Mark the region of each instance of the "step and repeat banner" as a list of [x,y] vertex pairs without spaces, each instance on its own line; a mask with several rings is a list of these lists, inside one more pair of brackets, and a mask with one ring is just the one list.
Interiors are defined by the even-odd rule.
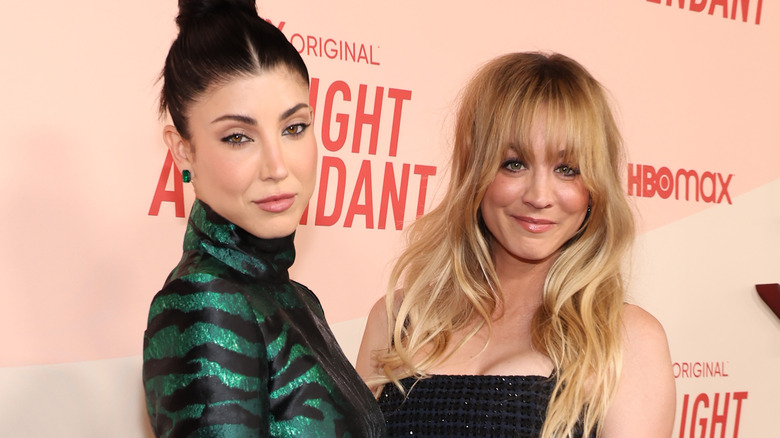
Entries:
[[[261,1],[259,12],[282,31],[303,56],[311,73],[311,96],[320,151],[317,186],[296,237],[298,253],[292,276],[316,292],[346,353],[354,361],[369,308],[384,292],[389,271],[404,242],[404,228],[436,203],[448,179],[447,164],[458,92],[477,68],[494,56],[513,51],[556,51],[577,59],[609,89],[629,153],[624,188],[635,204],[639,226],[637,244],[630,263],[631,299],[653,313],[667,329],[678,391],[674,437],[763,437],[775,435],[774,417],[780,409],[780,320],[758,295],[756,286],[780,283],[780,26],[778,3],[759,0],[652,0],[428,2],[399,1],[385,4],[342,1]],[[194,198],[190,186],[178,183],[160,133],[164,123],[156,115],[159,71],[175,34],[176,1],[150,0],[120,3],[93,0],[8,3],[0,16],[0,199],[3,208],[0,223],[0,436],[149,437],[143,399],[140,356],[149,303],[180,256],[186,216]]]

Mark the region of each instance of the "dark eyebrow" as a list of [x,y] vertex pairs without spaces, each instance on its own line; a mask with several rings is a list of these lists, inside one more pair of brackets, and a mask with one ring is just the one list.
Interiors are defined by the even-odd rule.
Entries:
[[308,108],[309,106],[308,104],[304,103],[300,103],[287,110],[283,113],[282,114],[279,119],[282,121],[295,113],[302,108]]
[[211,123],[215,123],[226,120],[232,120],[247,124],[254,126],[257,126],[257,121],[251,117],[239,115],[227,114],[214,119]]
[[[250,125],[257,126],[257,121],[253,118],[247,116],[231,114],[227,114],[214,119],[211,123],[216,123],[221,121],[230,120],[236,121]],[[279,120],[281,121],[289,117],[295,113],[302,108],[306,108],[310,106],[305,103],[300,103],[285,111],[285,112],[280,115]]]

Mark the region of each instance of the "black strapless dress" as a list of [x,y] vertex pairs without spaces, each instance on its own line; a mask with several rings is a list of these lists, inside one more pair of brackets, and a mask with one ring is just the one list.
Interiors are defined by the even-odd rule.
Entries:
[[526,376],[436,375],[420,380],[411,377],[400,380],[407,392],[407,398],[392,384],[385,385],[378,401],[385,418],[389,437],[538,437],[542,428],[548,403],[556,382],[555,377]]

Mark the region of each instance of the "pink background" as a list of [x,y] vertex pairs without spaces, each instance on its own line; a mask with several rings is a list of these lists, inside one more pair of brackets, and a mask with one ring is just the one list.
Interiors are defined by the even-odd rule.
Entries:
[[[719,434],[758,438],[774,432],[780,385],[780,322],[757,297],[754,284],[780,282],[780,126],[777,105],[780,100],[780,11],[775,3],[758,0],[666,0],[512,1],[469,3],[401,1],[383,5],[344,1],[262,2],[259,10],[299,46],[310,37],[364,46],[371,62],[335,60],[302,46],[311,76],[318,79],[316,131],[323,160],[344,162],[345,184],[341,214],[333,226],[315,225],[316,207],[322,201],[328,214],[337,209],[336,175],[318,183],[305,226],[299,227],[294,277],[319,294],[328,318],[348,355],[354,360],[368,309],[384,291],[388,271],[404,240],[389,213],[386,229],[378,229],[385,168],[390,163],[398,184],[404,164],[410,167],[404,223],[415,218],[422,181],[414,166],[436,167],[427,184],[426,210],[434,203],[447,179],[446,163],[456,96],[474,70],[493,56],[512,51],[558,51],[579,60],[610,90],[633,165],[716,173],[730,182],[721,203],[656,197],[633,197],[641,226],[631,268],[631,299],[652,312],[666,327],[678,376],[677,437]],[[148,435],[140,376],[142,335],[150,300],[179,258],[185,219],[176,217],[173,203],[164,202],[156,216],[148,215],[166,154],[156,113],[157,77],[175,31],[176,1],[143,0],[129,3],[47,0],[7,4],[0,19],[0,202],[0,277],[4,282],[0,320],[0,436],[98,436],[135,437]],[[373,112],[378,86],[383,89],[376,155],[368,152],[372,127],[363,127],[357,154],[352,149],[361,83],[367,89],[365,112]],[[337,113],[348,116],[346,144],[336,152],[326,149],[324,139],[338,137]],[[374,227],[368,227],[366,214],[356,214],[350,228],[344,225],[351,202],[371,211]],[[327,89],[341,80],[352,93],[348,102],[341,93],[326,104]],[[371,166],[371,205],[358,178],[361,166]],[[412,93],[396,115],[390,89]],[[713,376],[693,373],[702,363],[720,371]],[[186,212],[192,201],[191,187],[185,185]],[[395,157],[388,152],[393,134],[398,140]],[[704,183],[704,194],[714,193],[711,184]],[[716,200],[724,189],[715,184]]]

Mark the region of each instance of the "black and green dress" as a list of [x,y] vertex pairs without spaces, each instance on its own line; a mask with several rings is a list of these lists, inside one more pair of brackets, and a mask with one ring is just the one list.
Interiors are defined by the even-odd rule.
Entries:
[[260,239],[227,221],[197,199],[191,212],[185,237],[183,257],[152,302],[144,340],[143,371],[147,408],[155,434],[162,437],[376,437],[385,435],[383,418],[374,398],[343,353],[327,325],[319,301],[308,288],[289,279],[288,272],[295,255],[292,236],[276,239]]

